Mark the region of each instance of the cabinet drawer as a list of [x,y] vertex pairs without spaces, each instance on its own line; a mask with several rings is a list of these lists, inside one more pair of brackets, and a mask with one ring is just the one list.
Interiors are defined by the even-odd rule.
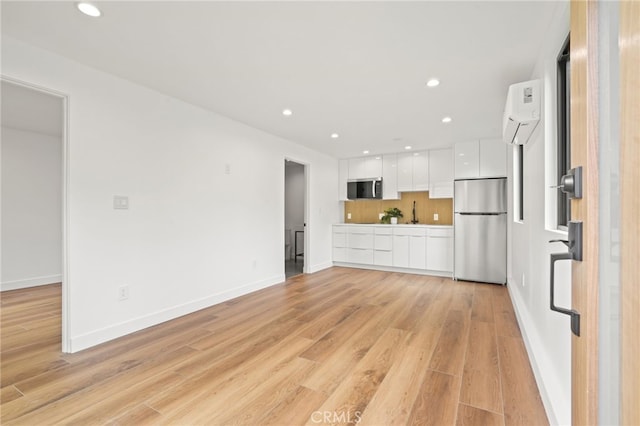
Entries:
[[348,229],[348,227],[344,225],[333,225],[333,233],[346,233]]
[[374,264],[381,266],[393,266],[393,258],[392,251],[388,250],[374,250]]
[[351,234],[356,234],[373,235],[374,233],[374,228],[371,226],[351,226],[349,227],[348,228],[348,233]]
[[400,227],[394,229],[394,235],[417,236],[425,236],[426,234],[426,228],[422,227]]
[[389,226],[378,226],[374,228],[374,234],[377,235],[392,235],[393,233],[393,228]]
[[348,262],[352,263],[365,264],[373,264],[373,249],[366,249],[348,248],[347,253]]
[[375,235],[374,238],[374,249],[379,250],[392,250],[392,243],[393,245],[392,239],[393,239],[392,235]]
[[333,247],[347,247],[347,234],[341,233],[335,233],[334,231],[333,236]]
[[336,262],[347,262],[347,249],[343,247],[334,247],[333,250],[333,261]]
[[373,241],[374,237],[373,234],[364,234],[350,233],[348,236],[348,248],[367,249],[373,249],[374,246]]
[[445,228],[441,229],[435,228],[427,228],[427,233],[425,234],[429,237],[442,237],[453,238],[453,229],[451,228]]

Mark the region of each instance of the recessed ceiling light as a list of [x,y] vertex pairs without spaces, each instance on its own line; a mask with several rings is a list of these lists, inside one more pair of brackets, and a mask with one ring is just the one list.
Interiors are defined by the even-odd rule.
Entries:
[[363,153],[364,154],[369,154],[369,151],[368,150],[364,150]]
[[380,160],[382,158],[378,156],[374,158],[377,160]]
[[331,138],[335,139],[339,138],[339,134],[335,133],[332,133],[331,136]]
[[86,15],[93,17],[97,17],[101,16],[101,11],[94,5],[90,3],[84,2],[79,2],[76,6],[80,11]]
[[430,88],[438,86],[440,83],[439,79],[433,78],[426,83],[427,87],[431,87]]
[[405,150],[410,150],[413,148],[410,146],[405,146]]
[[284,109],[282,112],[283,115],[286,116],[291,116],[292,114],[292,110],[290,109]]
[[452,118],[448,116],[447,116],[443,118],[442,117],[442,122],[445,123],[450,123],[452,120]]

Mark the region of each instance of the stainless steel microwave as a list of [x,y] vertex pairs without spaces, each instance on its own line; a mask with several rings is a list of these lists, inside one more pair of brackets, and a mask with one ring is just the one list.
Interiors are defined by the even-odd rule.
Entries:
[[348,181],[347,184],[347,197],[349,200],[366,199],[382,199],[382,178],[377,178],[375,179],[368,179]]

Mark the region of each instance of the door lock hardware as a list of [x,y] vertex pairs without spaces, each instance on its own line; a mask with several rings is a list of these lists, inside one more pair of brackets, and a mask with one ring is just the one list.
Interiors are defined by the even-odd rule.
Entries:
[[569,254],[571,254],[571,260],[581,261],[583,260],[582,235],[582,221],[570,221],[568,224],[568,240],[556,239],[548,241],[551,243],[554,242],[561,242],[566,245],[569,249]]
[[572,199],[578,199],[582,198],[582,166],[579,166],[570,170],[569,170],[567,174],[562,176],[560,180],[560,184],[555,186],[551,186],[551,188],[556,188],[567,194]]
[[580,313],[573,309],[568,309],[556,306],[554,301],[555,297],[555,262],[561,260],[571,260],[582,261],[583,257],[582,242],[583,242],[582,233],[582,222],[578,221],[570,221],[568,225],[568,240],[560,240],[562,239],[551,240],[548,242],[563,242],[570,250],[564,253],[554,253],[550,255],[550,310],[571,316],[571,330],[576,336],[580,336]]

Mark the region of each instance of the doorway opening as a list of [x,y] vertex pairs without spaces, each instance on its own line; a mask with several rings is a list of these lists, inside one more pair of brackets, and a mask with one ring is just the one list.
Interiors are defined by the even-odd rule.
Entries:
[[304,273],[306,245],[306,211],[305,207],[306,193],[306,166],[291,160],[285,159],[285,204],[284,208],[285,214],[284,257],[285,275],[287,279],[293,276]]
[[[2,160],[1,215],[2,270],[0,288],[3,298],[14,300],[18,305],[23,302],[28,311],[30,297],[44,297],[47,306],[57,305],[50,310],[52,318],[41,318],[45,311],[37,312],[33,320],[43,321],[60,331],[62,353],[69,351],[66,332],[67,294],[65,278],[66,274],[66,208],[67,98],[61,94],[3,77],[1,81],[2,100],[1,127],[2,136],[1,155]],[[25,311],[25,321],[29,321],[29,312]],[[17,348],[8,348],[3,346],[2,351]],[[29,324],[19,325],[28,329]],[[32,301],[31,304],[44,303]]]

